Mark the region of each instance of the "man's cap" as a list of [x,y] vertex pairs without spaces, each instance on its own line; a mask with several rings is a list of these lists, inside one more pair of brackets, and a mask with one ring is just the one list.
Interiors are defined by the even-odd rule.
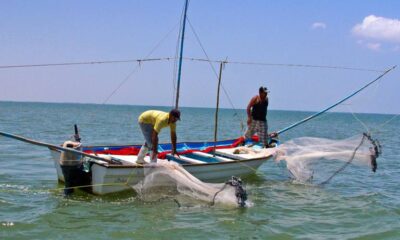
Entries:
[[179,121],[180,119],[180,114],[181,114],[179,110],[175,109],[173,109],[170,111],[170,115],[171,115],[178,119]]
[[267,88],[268,87],[261,86],[259,89],[260,94],[261,92],[266,93],[268,93],[269,92]]

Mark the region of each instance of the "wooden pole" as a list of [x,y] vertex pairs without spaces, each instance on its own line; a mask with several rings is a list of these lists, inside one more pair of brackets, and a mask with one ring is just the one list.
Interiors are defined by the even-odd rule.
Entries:
[[216,146],[217,142],[217,138],[218,122],[219,103],[220,87],[222,76],[222,71],[224,64],[224,62],[220,62],[219,76],[218,80],[217,95],[216,105],[215,118],[215,123],[214,140],[214,152],[213,156],[215,157]]

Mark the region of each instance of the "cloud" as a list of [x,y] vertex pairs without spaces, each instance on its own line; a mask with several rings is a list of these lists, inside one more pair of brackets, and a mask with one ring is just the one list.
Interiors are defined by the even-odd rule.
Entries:
[[[370,15],[365,17],[362,23],[356,24],[352,29],[352,33],[356,36],[367,39],[371,39],[390,42],[400,43],[400,20],[380,17],[374,15]],[[375,46],[376,48],[376,43]]]
[[316,22],[312,24],[311,28],[314,29],[326,29],[327,25],[325,23],[321,22]]
[[381,44],[379,43],[368,43],[365,45],[368,49],[372,50],[377,51],[381,50]]
[[374,51],[378,51],[382,50],[382,46],[381,43],[371,42],[367,42],[363,40],[358,40],[357,43],[358,44],[369,49]]

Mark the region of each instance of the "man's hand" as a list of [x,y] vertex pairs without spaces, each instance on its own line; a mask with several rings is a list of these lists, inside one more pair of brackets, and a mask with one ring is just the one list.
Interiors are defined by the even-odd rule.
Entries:
[[[180,156],[176,150],[173,150],[172,153],[173,156],[178,158],[180,159]],[[177,156],[175,156],[175,155],[176,155]]]
[[156,160],[157,160],[157,158],[158,152],[156,151],[152,151],[151,156],[151,161]]
[[278,137],[278,133],[277,132],[273,132],[269,134],[269,136],[270,138],[274,138]]

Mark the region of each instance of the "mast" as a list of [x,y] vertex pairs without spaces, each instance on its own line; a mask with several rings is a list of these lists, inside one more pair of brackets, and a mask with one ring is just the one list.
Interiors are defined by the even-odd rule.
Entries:
[[185,28],[186,22],[187,10],[188,4],[188,0],[185,0],[184,17],[183,15],[182,32],[180,42],[180,52],[178,70],[177,84],[176,97],[175,108],[178,109],[179,98],[180,84],[181,75],[182,65],[182,61],[184,42]]

